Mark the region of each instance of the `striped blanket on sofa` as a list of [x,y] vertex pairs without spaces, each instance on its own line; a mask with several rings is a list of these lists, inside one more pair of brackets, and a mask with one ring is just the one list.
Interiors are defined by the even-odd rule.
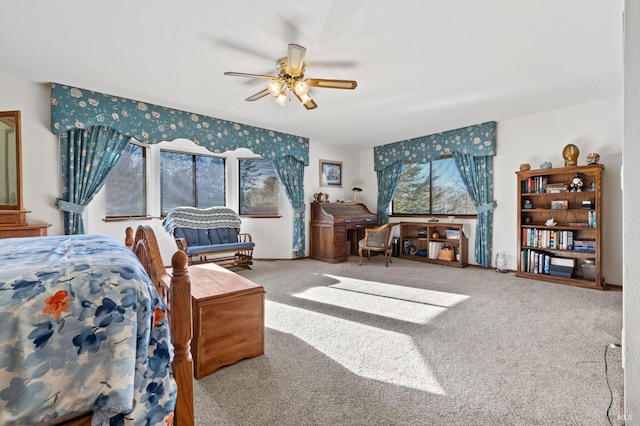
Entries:
[[163,227],[169,234],[173,234],[175,227],[182,227],[198,229],[204,229],[223,228],[223,227],[240,229],[241,220],[237,213],[232,209],[227,207],[219,206],[203,209],[191,207],[178,207],[171,210],[167,215],[163,222]]

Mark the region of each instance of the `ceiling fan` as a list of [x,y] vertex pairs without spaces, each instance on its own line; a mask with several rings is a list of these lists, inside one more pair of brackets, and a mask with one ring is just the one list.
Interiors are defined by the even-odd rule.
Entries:
[[265,79],[270,80],[266,88],[255,94],[247,98],[246,101],[255,101],[264,97],[270,94],[275,97],[276,102],[281,105],[285,105],[287,100],[287,92],[292,93],[302,104],[307,110],[311,110],[317,107],[316,103],[309,94],[309,87],[325,88],[346,89],[354,90],[357,86],[357,82],[353,80],[342,80],[328,79],[304,78],[306,48],[297,44],[288,44],[288,56],[277,60],[277,76],[231,72],[225,72],[224,75],[242,77]]

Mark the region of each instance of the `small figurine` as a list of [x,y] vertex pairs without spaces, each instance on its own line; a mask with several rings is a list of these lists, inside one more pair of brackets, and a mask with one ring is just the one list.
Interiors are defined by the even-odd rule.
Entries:
[[571,189],[571,192],[581,192],[582,190],[583,182],[578,173],[576,173],[576,174],[572,181],[570,185]]
[[541,170],[542,169],[548,169],[552,168],[552,163],[548,161],[545,162],[540,165]]
[[587,164],[591,165],[592,164],[598,164],[600,160],[600,155],[597,153],[589,153],[587,157]]
[[546,227],[547,226],[555,226],[557,224],[554,220],[554,218],[551,218],[549,219],[545,222]]

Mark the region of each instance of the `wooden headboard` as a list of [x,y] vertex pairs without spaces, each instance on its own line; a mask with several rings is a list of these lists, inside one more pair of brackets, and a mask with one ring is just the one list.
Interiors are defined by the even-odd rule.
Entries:
[[193,361],[191,356],[192,318],[191,286],[188,271],[188,259],[186,254],[180,250],[173,254],[171,261],[172,277],[167,273],[167,269],[163,263],[154,231],[149,225],[138,226],[134,237],[132,228],[127,227],[125,244],[133,250],[156,287],[160,295],[165,302],[169,319],[174,352],[173,369],[178,388],[178,392],[174,420],[174,425],[181,426],[194,425],[193,374]]

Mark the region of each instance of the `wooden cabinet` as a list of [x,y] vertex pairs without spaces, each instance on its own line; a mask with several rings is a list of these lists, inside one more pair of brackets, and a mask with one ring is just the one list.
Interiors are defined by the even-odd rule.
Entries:
[[48,227],[52,225],[49,224],[32,224],[26,223],[26,214],[31,212],[24,210],[0,210],[0,239],[5,238],[27,237],[46,236]]
[[335,203],[311,203],[310,237],[310,258],[331,263],[347,262],[347,256],[352,253],[355,248],[357,254],[357,242],[364,237],[364,229],[377,226],[377,215],[370,213],[363,204]]
[[[464,233],[462,224],[433,222],[400,222],[400,258],[463,268],[468,266],[468,240]],[[448,251],[453,250],[453,258],[449,261],[445,256],[440,254],[441,249]]]
[[520,255],[518,259],[516,275],[523,277],[604,290],[602,275],[602,185],[603,165],[597,164],[584,166],[556,168],[516,172],[517,178],[517,230]]

